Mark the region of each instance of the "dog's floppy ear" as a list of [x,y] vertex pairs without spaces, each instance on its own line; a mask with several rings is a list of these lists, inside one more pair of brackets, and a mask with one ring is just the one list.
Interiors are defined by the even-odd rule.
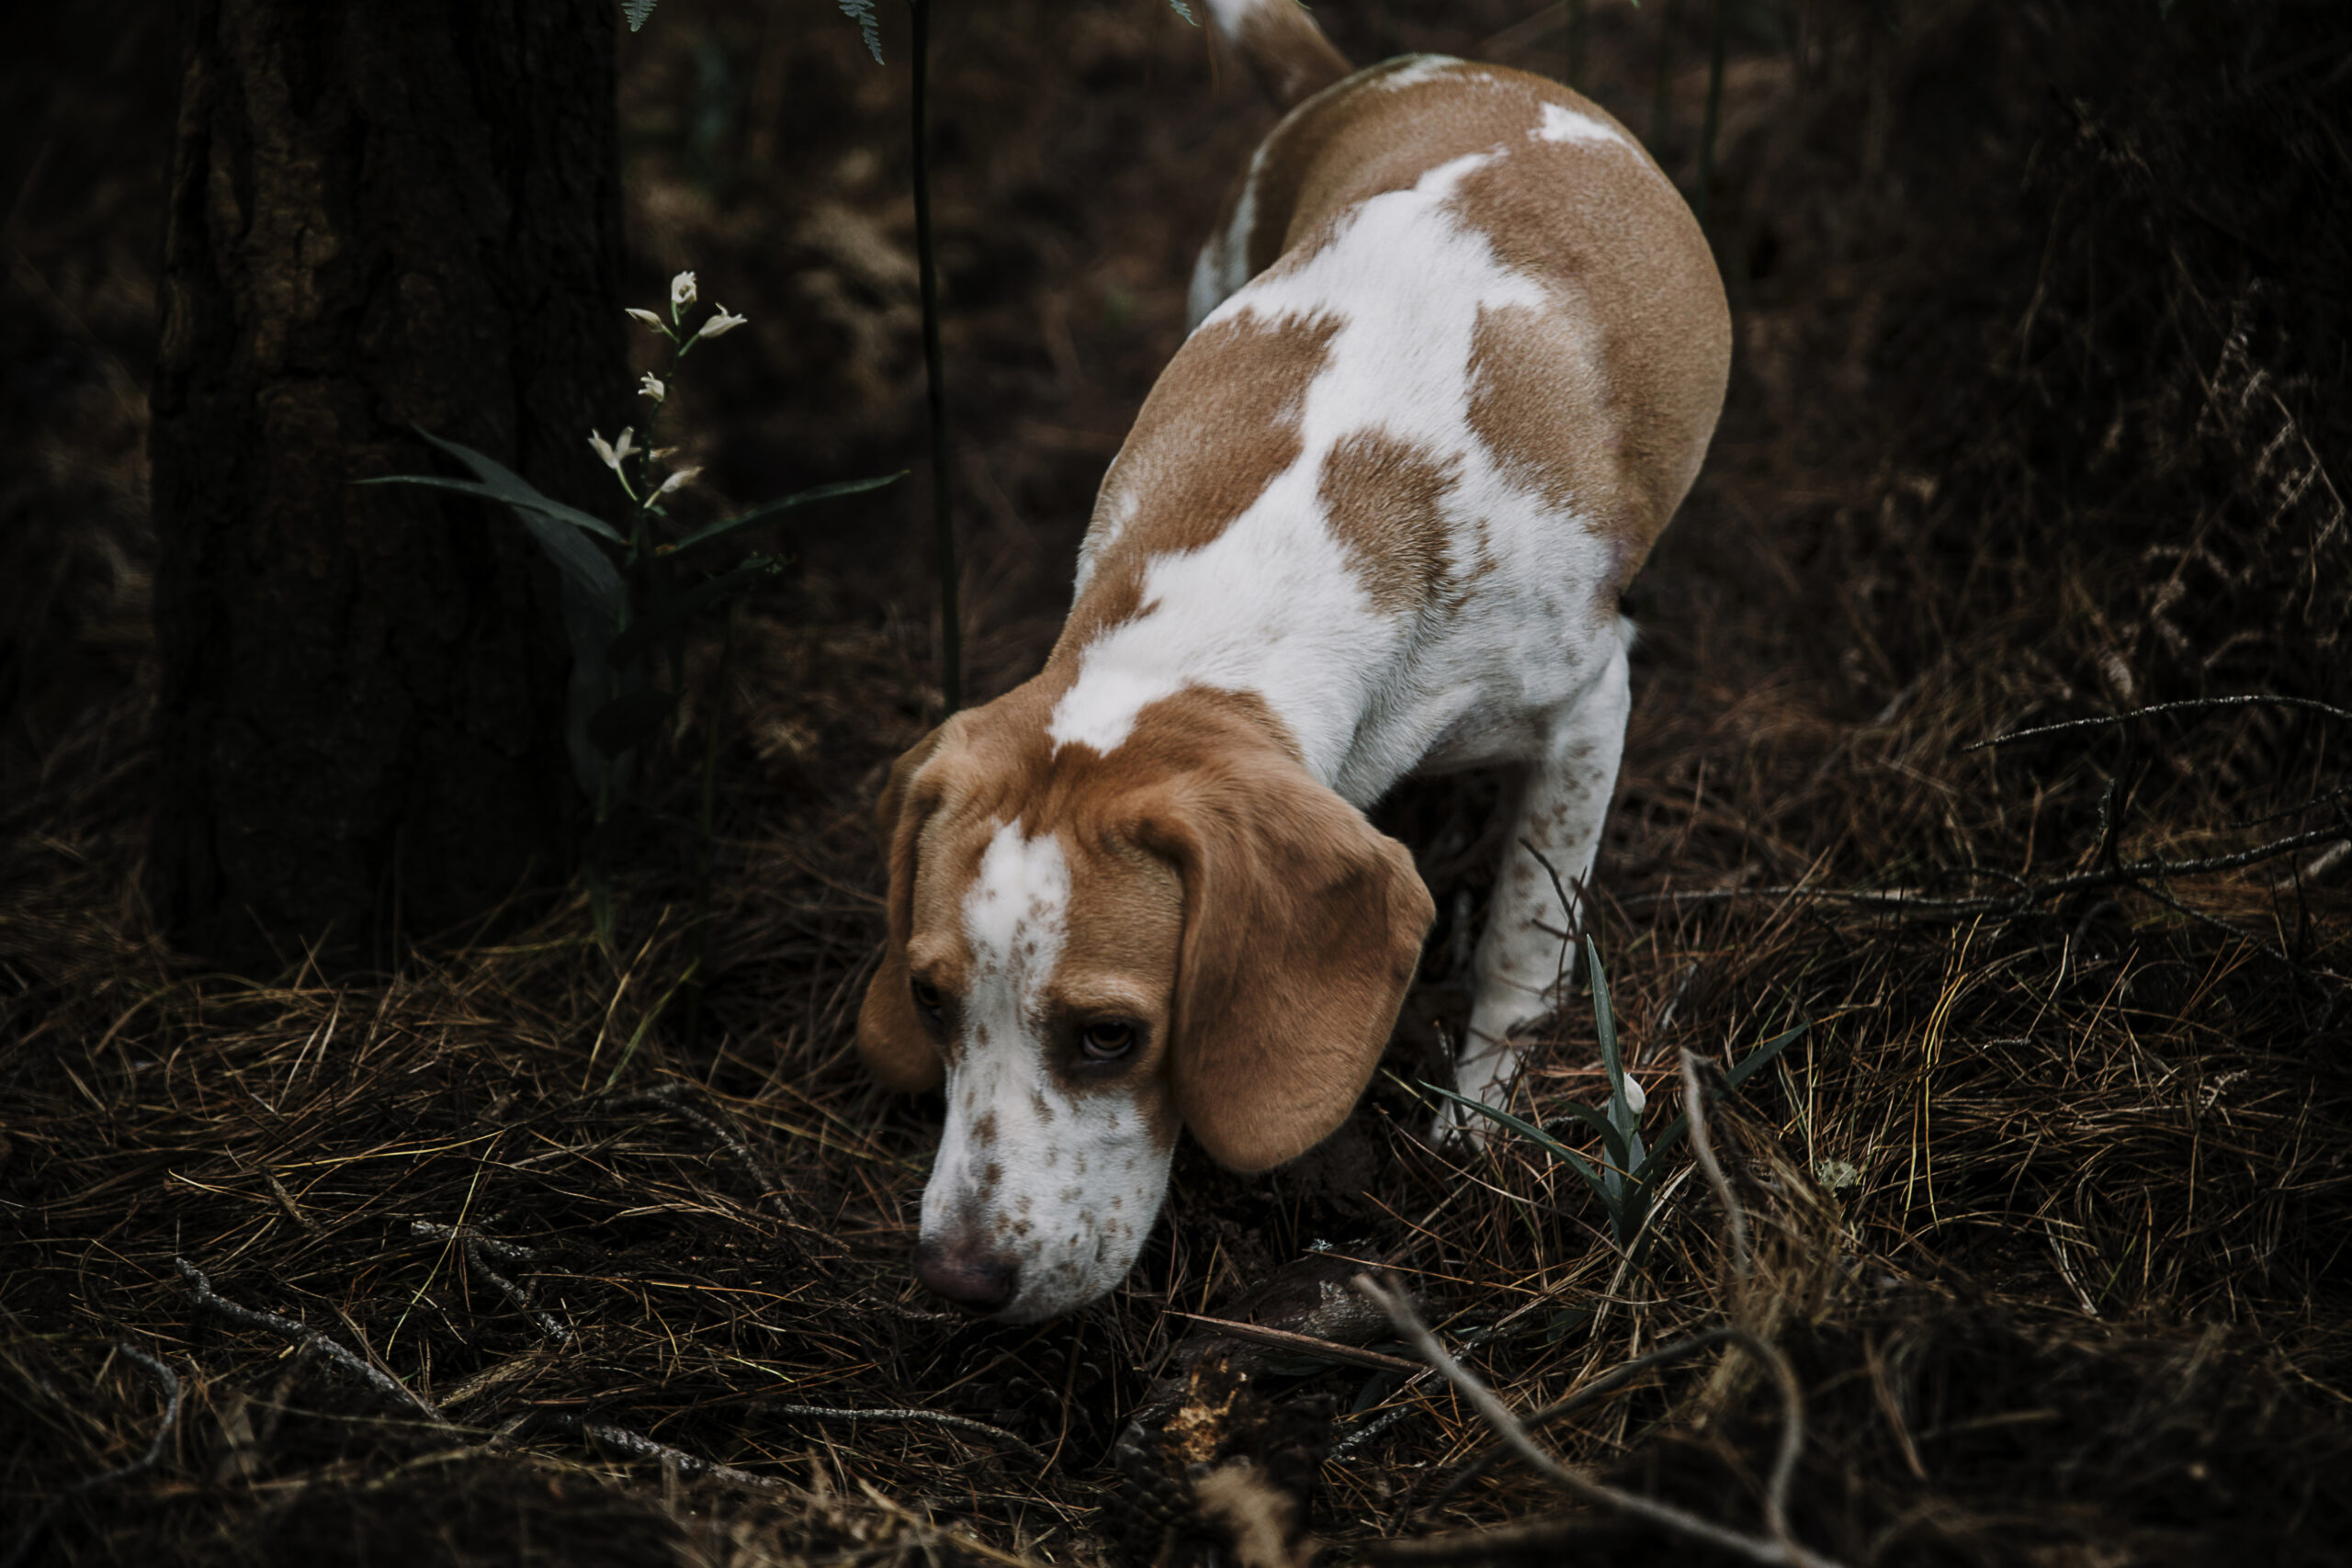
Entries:
[[1184,921],[1170,1042],[1170,1071],[1178,1109],[1195,1137],[1219,1164],[1242,1172],[1261,1171],[1303,1154],[1340,1126],[1368,1083],[1392,1032],[1435,909],[1408,852],[1287,758],[1256,761],[1180,784],[1158,805],[1144,826],[1145,841],[1177,864],[1184,887]]
[[912,1002],[907,948],[911,931],[918,841],[924,825],[940,803],[940,790],[923,787],[917,776],[947,743],[947,726],[934,729],[895,762],[876,807],[876,824],[888,861],[888,934],[881,962],[864,999],[857,1024],[857,1047],[869,1071],[888,1089],[912,1092],[938,1088],[943,1080],[943,1063]]

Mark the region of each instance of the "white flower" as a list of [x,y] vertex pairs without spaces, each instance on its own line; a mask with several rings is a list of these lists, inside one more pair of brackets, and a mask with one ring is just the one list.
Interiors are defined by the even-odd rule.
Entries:
[[641,394],[660,402],[666,399],[666,388],[663,382],[650,372],[642,376],[639,389]]
[[656,313],[642,309],[629,308],[626,313],[641,323],[655,330],[667,332],[667,326]]
[[674,276],[671,285],[671,299],[673,314],[686,305],[695,301],[697,295],[695,274],[690,270],[681,272]]
[[1645,1109],[1646,1096],[1638,1079],[1628,1074],[1623,1078],[1624,1095],[1627,1106],[1633,1114],[1639,1116]]
[[714,338],[746,323],[748,317],[729,314],[723,306],[714,306],[714,315],[703,325],[698,335],[704,339]]
[[683,469],[670,475],[654,493],[653,500],[659,500],[696,478],[701,470],[699,467]]
[[608,444],[598,433],[592,431],[588,440],[601,459],[616,473],[620,473],[622,462],[635,451],[633,428],[626,428],[616,442]]

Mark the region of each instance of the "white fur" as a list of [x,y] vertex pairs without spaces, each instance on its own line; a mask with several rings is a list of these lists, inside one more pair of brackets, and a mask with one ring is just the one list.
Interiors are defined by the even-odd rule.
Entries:
[[927,1243],[977,1235],[1019,1264],[1017,1294],[997,1316],[1011,1323],[1042,1321],[1104,1294],[1125,1275],[1157,1216],[1172,1148],[1159,1144],[1134,1102],[1116,1092],[1074,1095],[1065,1091],[1049,1067],[1045,1030],[1047,990],[1067,936],[1070,875],[1060,842],[1050,832],[1025,838],[1016,824],[1004,824],[992,835],[961,912],[972,964],[958,1041],[944,1085],[948,1109],[941,1146],[922,1202],[921,1235]]
[[[1509,1034],[1553,1009],[1574,956],[1560,933],[1576,931],[1580,910],[1563,908],[1550,874],[1520,844],[1531,842],[1574,891],[1589,874],[1618,763],[1629,699],[1625,658],[1631,629],[1593,590],[1611,571],[1610,546],[1574,502],[1564,507],[1510,473],[1470,427],[1471,345],[1481,311],[1538,311],[1544,331],[1583,343],[1582,367],[1560,393],[1577,407],[1608,406],[1601,360],[1580,321],[1544,284],[1510,269],[1450,205],[1462,178],[1510,151],[1500,146],[1434,167],[1413,186],[1363,201],[1319,249],[1240,282],[1256,163],[1228,229],[1205,246],[1193,283],[1194,324],[1237,317],[1338,322],[1299,417],[1300,457],[1208,546],[1154,557],[1144,566],[1143,615],[1108,628],[1082,650],[1079,677],[1052,713],[1053,740],[1115,751],[1148,705],[1192,685],[1256,693],[1284,723],[1316,777],[1358,807],[1373,804],[1403,775],[1499,762],[1528,763],[1530,778],[1476,961],[1474,1006],[1456,1073],[1462,1091],[1498,1106],[1507,1100],[1521,1053]],[[1466,607],[1386,615],[1374,605],[1326,523],[1319,490],[1326,457],[1348,435],[1370,430],[1409,441],[1452,464],[1454,482],[1443,503],[1456,571],[1478,573]],[[1148,461],[1114,467],[1081,557],[1081,592],[1102,554],[1151,498]],[[1594,118],[1546,104],[1528,140],[1626,144],[1617,130]],[[1438,56],[1388,70],[1384,85],[1399,88],[1469,68]]]
[[[1366,807],[1417,766],[1459,767],[1526,756],[1555,711],[1572,704],[1615,645],[1615,626],[1573,586],[1598,581],[1611,563],[1597,532],[1508,474],[1471,431],[1469,346],[1481,310],[1551,308],[1542,286],[1501,265],[1483,235],[1459,221],[1447,206],[1459,181],[1495,154],[1455,158],[1408,188],[1362,203],[1330,242],[1299,266],[1278,266],[1241,288],[1210,317],[1325,318],[1340,321],[1300,416],[1301,456],[1207,547],[1151,558],[1141,594],[1148,613],[1114,626],[1083,650],[1079,678],[1055,706],[1050,732],[1056,742],[1115,751],[1148,705],[1193,685],[1254,692],[1265,699],[1303,749],[1310,773],[1354,804]],[[1363,430],[1385,432],[1455,460],[1457,479],[1446,501],[1461,570],[1491,559],[1472,615],[1401,616],[1377,612],[1322,518],[1321,474],[1333,446]],[[1147,502],[1127,488],[1148,481],[1120,467],[1105,481],[1103,514],[1125,517]]]
[[1582,114],[1556,103],[1546,102],[1542,107],[1542,118],[1537,128],[1530,133],[1532,140],[1558,142],[1611,143],[1630,145],[1621,132],[1611,126],[1592,116]]

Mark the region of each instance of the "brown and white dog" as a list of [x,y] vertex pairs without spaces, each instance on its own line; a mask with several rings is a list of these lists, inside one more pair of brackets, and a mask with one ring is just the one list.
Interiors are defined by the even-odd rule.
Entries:
[[1362,814],[1405,773],[1521,763],[1529,776],[1476,964],[1474,1008],[1455,1070],[1461,1092],[1499,1105],[1519,1066],[1514,1031],[1551,1010],[1563,971],[1564,911],[1530,843],[1567,878],[1589,873],[1618,764],[1630,699],[1622,592],[1692,483],[1720,411],[1729,363],[1729,314],[1707,244],[1673,186],[1621,125],[1570,90],[1519,72],[1424,55],[1353,73],[1294,0],[1209,0],[1216,22],[1288,111],[1238,182],[1192,283],[1193,332],[1159,378],[1106,478],[1078,560],[1073,611],[1041,674],[994,702],[950,718],[895,765],[878,811],[889,854],[888,945],[859,1018],[859,1048],[884,1082],[946,1091],[946,1128],[923,1201],[915,1271],[933,1292],[1016,1323],[1082,1306],[1123,1279],[1158,1215],[1180,1129],[1228,1168],[1257,1172],[1301,1155],[1343,1122],[1384,1053],[1433,911],[1409,854]]

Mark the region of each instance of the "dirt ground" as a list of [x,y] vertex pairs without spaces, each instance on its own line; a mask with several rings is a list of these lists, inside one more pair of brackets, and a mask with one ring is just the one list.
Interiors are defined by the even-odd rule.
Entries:
[[[1679,1154],[1630,1257],[1597,1200],[1531,1139],[1449,1158],[1418,1138],[1494,856],[1494,779],[1409,784],[1377,817],[1417,852],[1441,915],[1386,1069],[1347,1129],[1295,1167],[1245,1181],[1183,1150],[1168,1216],[1129,1282],[1100,1307],[1039,1329],[976,1325],[933,1310],[905,1268],[938,1111],[865,1084],[848,1034],[881,924],[866,811],[884,768],[939,712],[922,479],[776,531],[800,565],[754,604],[730,657],[700,648],[660,805],[683,818],[715,734],[718,835],[708,986],[689,1027],[693,836],[656,825],[633,846],[609,949],[576,888],[371,979],[208,975],[168,950],[139,905],[151,699],[144,403],[178,17],[153,0],[99,0],[24,23],[1,86],[0,347],[0,1562],[1291,1562],[1284,1508],[1335,1562],[1562,1562],[1583,1551],[1741,1561],[1482,1455],[1489,1424],[1398,1339],[1296,1308],[1295,1288],[1385,1264],[1453,1353],[1522,1416],[1584,1394],[1540,1432],[1566,1463],[1762,1543],[1783,1485],[1793,1541],[1833,1562],[2117,1565],[2352,1558],[2352,20],[2326,4],[1604,3],[1473,0],[1323,0],[1316,13],[1352,59],[1436,49],[1579,79],[1695,190],[1714,17],[1729,29],[1710,223],[1737,321],[1732,395],[1705,474],[1638,588],[1635,715],[1599,876],[1609,982],[1654,1134],[1680,1105],[1683,1050],[1720,1070],[1796,1024],[1806,1032],[1708,1118],[1754,1257],[1743,1269],[1710,1180]],[[937,190],[971,682],[983,698],[1032,671],[1053,637],[1095,483],[1182,328],[1183,280],[1225,184],[1273,118],[1247,78],[1160,0],[968,0],[937,24]],[[924,431],[900,17],[877,67],[823,0],[667,0],[622,48],[633,295],[650,303],[679,267],[752,325],[695,359],[684,406],[711,508],[918,462]],[[1530,1102],[1553,1136],[1596,1146],[1564,1107],[1600,1099],[1594,1021],[1580,999],[1539,1056]],[[1200,1315],[1306,1327],[1322,1347],[1213,1340]],[[1241,1458],[1272,1512],[1225,1504],[1204,1477]]]

